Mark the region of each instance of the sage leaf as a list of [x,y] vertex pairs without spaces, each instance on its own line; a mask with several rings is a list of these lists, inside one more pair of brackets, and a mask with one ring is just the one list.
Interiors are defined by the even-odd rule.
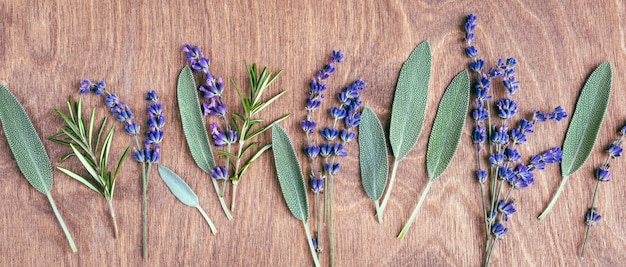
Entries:
[[422,131],[428,100],[428,89],[430,80],[432,64],[432,55],[428,41],[424,41],[415,48],[409,57],[404,63],[400,71],[393,100],[389,134],[389,138],[393,153],[395,158],[388,187],[377,214],[377,218],[381,223],[383,212],[389,199],[394,183],[397,169],[400,162],[410,151],[415,145]]
[[276,171],[283,196],[288,207],[293,216],[302,221],[311,254],[316,267],[320,266],[318,255],[312,242],[313,240],[309,229],[307,223],[309,217],[308,206],[308,200],[302,172],[300,168],[300,164],[291,140],[285,130],[278,124],[272,125],[272,147]]
[[410,217],[406,224],[398,236],[399,239],[403,239],[407,233],[416,217],[421,206],[431,186],[436,180],[448,167],[458,148],[468,111],[470,95],[470,84],[468,72],[469,71],[465,70],[455,76],[443,95],[440,102],[430,135],[426,156],[427,170],[430,179]]
[[168,168],[164,166],[159,164],[158,169],[159,175],[163,181],[167,186],[174,196],[181,201],[185,205],[197,208],[201,213],[209,226],[213,234],[217,234],[217,229],[213,223],[201,207],[197,196],[185,181],[178,175]]
[[591,74],[585,83],[580,94],[565,137],[562,150],[563,153],[561,165],[561,171],[563,178],[559,187],[548,206],[538,218],[540,220],[546,217],[552,209],[563,190],[566,183],[569,177],[581,168],[589,156],[595,143],[610,100],[612,85],[612,67],[608,60],[596,68]]
[[200,103],[193,74],[189,66],[185,66],[180,73],[178,78],[177,93],[178,102],[182,125],[186,140],[192,156],[198,167],[202,169],[205,173],[210,173],[211,169],[215,167],[215,162],[207,131],[204,125]]
[[61,226],[67,238],[73,252],[77,251],[76,246],[60,214],[52,197],[51,192],[53,181],[53,175],[51,163],[42,142],[25,110],[16,98],[4,85],[0,84],[0,121],[4,130],[9,146],[21,172],[30,184],[38,191],[46,195]]
[[275,161],[275,166],[282,193],[289,209],[293,216],[302,221],[307,222],[309,218],[308,205],[308,200],[302,172],[300,167],[300,163],[297,157],[293,144],[285,130],[280,125],[276,124],[272,128],[272,149]]
[[393,100],[389,136],[392,149],[396,160],[402,160],[414,146],[417,142],[418,138],[422,131],[428,99],[428,90],[431,73],[431,63],[432,57],[430,47],[428,41],[424,41],[415,48],[409,57],[404,63],[400,71]]
[[[177,91],[178,105],[181,116],[181,120],[186,140],[192,156],[198,167],[206,173],[210,174],[211,169],[215,168],[215,161],[208,134],[203,121],[202,112],[194,79],[193,74],[189,66],[185,66],[181,71],[178,78]],[[220,194],[219,186],[216,180],[211,179],[214,188],[218,196],[222,209],[229,220],[232,220],[232,215],[227,207],[224,199]]]
[[443,95],[434,121],[429,139],[426,155],[427,171],[430,179],[435,180],[447,169],[458,148],[465,123],[469,105],[470,93],[470,84],[468,70],[464,71],[456,75],[446,90]]
[[377,210],[379,209],[379,205],[378,200],[381,198],[387,183],[389,166],[386,139],[382,125],[372,108],[366,107],[363,109],[359,131],[358,139],[359,147],[359,156],[362,184],[364,189],[367,194],[375,203]]

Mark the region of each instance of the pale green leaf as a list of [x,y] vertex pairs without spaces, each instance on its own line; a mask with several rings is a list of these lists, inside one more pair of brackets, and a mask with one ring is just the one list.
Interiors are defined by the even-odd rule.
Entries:
[[375,201],[381,198],[386,186],[387,182],[389,165],[387,156],[388,156],[386,141],[383,128],[378,118],[372,109],[366,106],[363,110],[361,120],[359,127],[358,141],[359,145],[359,156],[362,184],[365,191],[370,198]]
[[187,142],[193,158],[197,165],[205,172],[210,173],[210,170],[215,167],[215,162],[208,135],[206,128],[205,128],[195,82],[191,69],[186,65],[181,72],[178,79],[177,92],[178,102],[183,129]]
[[[245,141],[249,140],[264,132],[274,125],[284,120],[290,116],[290,114],[286,114],[273,121],[267,125],[257,129],[251,133],[250,134],[246,133]],[[250,130],[250,128],[247,129]]]
[[285,130],[280,125],[276,124],[272,128],[272,147],[276,171],[283,196],[287,205],[293,216],[302,221],[307,223],[309,216],[307,194],[303,176],[297,156],[291,140]]
[[104,196],[102,191],[101,190],[101,185],[99,184],[94,184],[91,179],[87,179],[81,176],[70,170],[66,169],[62,167],[57,167],[58,170],[70,177],[83,184],[92,190],[103,196]]
[[53,176],[51,164],[42,142],[37,133],[32,123],[23,107],[15,97],[4,85],[0,84],[0,120],[10,148],[21,172],[28,181],[35,189],[44,194],[48,194],[52,188],[53,180]]
[[563,145],[563,154],[561,166],[561,171],[563,176],[568,176],[574,173],[582,166],[587,159],[594,145],[609,103],[611,91],[612,77],[612,68],[608,61],[596,68],[587,80],[583,87],[579,97],[567,131]]
[[418,138],[422,131],[428,99],[428,90],[431,73],[431,59],[432,57],[429,43],[425,40],[415,48],[409,57],[404,63],[400,71],[393,100],[389,136],[392,149],[395,157],[398,161],[404,158],[417,142]]
[[457,150],[463,130],[468,110],[470,95],[470,85],[468,72],[466,70],[456,75],[442,96],[432,128],[428,144],[426,155],[427,170],[431,181],[437,179],[446,169],[449,165]]
[[197,196],[184,180],[170,169],[164,166],[159,164],[158,167],[158,171],[161,178],[170,190],[174,196],[180,200],[184,204],[190,206],[195,207],[199,206],[199,201]]

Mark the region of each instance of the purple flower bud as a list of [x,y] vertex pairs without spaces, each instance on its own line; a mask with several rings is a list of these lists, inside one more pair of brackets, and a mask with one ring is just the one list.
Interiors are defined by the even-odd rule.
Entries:
[[325,158],[330,156],[333,155],[334,151],[334,146],[326,143],[324,143],[319,146],[320,150],[319,155]]
[[131,135],[135,135],[139,134],[140,128],[141,127],[137,124],[132,122],[126,122],[125,131],[127,133]]
[[336,175],[340,168],[340,164],[338,163],[332,164],[328,163],[324,163],[324,169],[331,175]]
[[499,101],[496,106],[497,106],[498,116],[503,119],[511,119],[515,114],[517,110],[517,106],[516,102],[509,98],[506,98]]
[[158,96],[156,92],[154,91],[156,90],[152,90],[147,93],[146,101],[147,99],[147,101],[158,102]]
[[303,120],[301,124],[301,126],[304,132],[308,133],[312,133],[314,132],[316,127],[316,123],[314,121],[304,120]]
[[586,212],[585,217],[585,221],[587,225],[592,226],[596,224],[601,220],[602,216],[598,213],[592,208],[591,208]]
[[224,180],[228,179],[229,175],[228,174],[228,169],[227,169],[223,166],[217,166],[211,170],[211,177],[216,180]]
[[485,182],[487,178],[487,171],[485,170],[479,170],[477,171],[476,172],[476,177],[479,182],[481,184]]
[[478,54],[478,49],[474,46],[470,46],[466,48],[465,51],[468,56],[472,58],[476,57]]
[[597,169],[596,168],[595,177],[600,181],[605,182],[609,182],[611,177],[611,173],[609,172],[608,168],[601,167]]
[[494,234],[498,239],[503,237],[508,231],[508,228],[504,227],[504,225],[500,223],[497,223],[492,226],[492,234]]
[[322,130],[320,130],[320,133],[326,140],[331,141],[338,137],[339,133],[336,129],[330,128],[326,128]]
[[323,179],[320,177],[311,176],[310,179],[310,183],[312,191],[316,193],[321,192],[323,189],[324,183],[324,179]]
[[608,151],[610,157],[618,158],[622,155],[623,149],[621,146],[615,144],[615,143],[611,143],[613,144],[610,144]]
[[516,210],[513,203],[511,202],[507,202],[503,200],[500,200],[498,203],[498,211],[505,216],[505,221],[508,221],[508,217],[516,212]]
[[319,146],[312,145],[314,146],[305,147],[304,151],[307,156],[308,157],[313,160],[314,159],[319,155],[320,151],[320,150]]
[[343,129],[340,134],[340,138],[346,143],[348,143],[353,140],[356,136],[356,133],[350,131],[346,129]]

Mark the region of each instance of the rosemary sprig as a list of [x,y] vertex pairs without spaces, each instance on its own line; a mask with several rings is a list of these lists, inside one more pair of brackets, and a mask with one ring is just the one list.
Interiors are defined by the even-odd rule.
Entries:
[[68,159],[75,156],[80,162],[89,174],[86,178],[73,171],[62,167],[57,167],[58,170],[95,191],[105,198],[109,207],[110,214],[114,229],[114,235],[116,239],[120,235],[112,202],[116,182],[121,166],[131,147],[127,147],[117,163],[116,167],[114,172],[108,171],[109,155],[114,133],[114,125],[110,127],[103,139],[103,134],[107,127],[107,118],[104,117],[94,137],[94,130],[96,113],[93,109],[87,126],[82,114],[82,98],[74,103],[71,98],[67,101],[68,111],[68,116],[55,107],[54,111],[64,120],[65,125],[58,133],[51,136],[48,139],[56,143],[69,147],[72,150],[62,157],[58,162],[63,162]]

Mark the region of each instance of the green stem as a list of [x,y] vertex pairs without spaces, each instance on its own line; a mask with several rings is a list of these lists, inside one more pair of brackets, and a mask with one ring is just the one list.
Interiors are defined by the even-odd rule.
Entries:
[[213,235],[215,235],[217,232],[217,230],[215,226],[204,210],[202,208],[200,205],[196,206],[196,207],[202,215],[205,220],[208,224],[210,228]]
[[[319,234],[321,231],[321,211],[320,194],[319,192],[315,192],[315,196],[316,222],[316,228],[317,248],[321,248],[321,239],[319,238]],[[317,251],[319,252],[322,251],[318,249]]]
[[329,175],[330,178],[329,183],[329,208],[328,206],[329,212],[329,218],[328,222],[329,234],[329,240],[330,260],[330,267],[334,266],[334,248],[333,227],[333,204],[332,206],[333,201],[334,175]]
[[66,225],[65,225],[64,221],[61,216],[52,197],[50,192],[49,192],[45,195],[47,196],[52,208],[54,213],[57,218],[68,241],[73,253],[77,252],[77,248]]
[[541,220],[545,218],[549,213],[555,204],[557,200],[562,192],[569,177],[570,176],[564,176],[562,181],[556,193],[553,197],[551,201],[547,207],[538,217],[539,220]]
[[223,197],[223,196],[220,195],[220,188],[217,181],[214,179],[210,177],[209,177],[212,182],[213,185],[217,195],[218,195],[218,199],[223,210],[228,220],[232,220],[233,218],[227,206]]
[[[379,214],[380,212],[380,206],[378,200],[375,200],[374,203],[375,203],[376,213]],[[382,216],[376,216],[378,220],[379,224],[383,224]]]
[[233,181],[232,184],[232,190],[231,207],[230,209],[231,211],[235,209],[235,201],[236,197],[237,187],[239,181]]
[[[594,206],[597,198],[597,194],[599,190],[599,186],[601,182],[602,181],[598,180],[595,187],[594,194],[592,199],[591,208],[592,212],[596,211],[595,210]],[[586,246],[591,229],[591,224],[589,224],[587,228],[587,229],[583,245],[581,255],[581,259],[582,257],[583,259],[586,247]],[[607,163],[605,163],[605,166],[609,164]]]
[[400,233],[397,237],[398,239],[402,240],[405,236],[410,228],[411,225],[415,219],[422,204],[430,188],[434,181],[430,180],[427,184],[417,204],[412,213],[412,214],[404,227]]
[[142,254],[144,259],[148,258],[147,257],[147,250],[148,252],[147,245],[147,189],[148,177],[150,173],[152,164],[148,163],[146,171],[145,164],[146,163],[142,163],[142,169],[143,173],[142,180],[142,200],[143,198],[142,205],[142,222],[143,226],[142,237],[142,249],[143,247]]
[[111,218],[114,229],[114,237],[117,239],[119,235],[118,225],[117,222],[115,213],[112,202],[112,199],[106,199],[108,204]]
[[389,199],[394,183],[397,171],[397,168],[400,162],[401,161],[396,159],[392,168],[392,171],[388,187],[384,196],[381,204],[380,207],[377,212],[377,216],[380,223],[382,220],[383,213]]
[[[489,222],[487,216],[487,209],[485,199],[485,194],[484,185],[482,184],[480,184],[481,193],[482,207],[484,215],[484,219],[486,228],[486,242],[488,242],[489,238],[490,227]],[[488,248],[487,246],[486,249]]]
[[307,225],[305,221],[303,221],[302,220],[306,235],[306,236],[310,249],[311,254],[315,265],[316,267],[320,267],[320,263],[315,250],[314,246],[312,242],[312,238],[309,230]]
[[491,248],[490,248],[488,256],[485,263],[484,267],[488,267],[490,265],[493,253],[494,250],[497,242],[498,238],[495,238],[493,241]]

